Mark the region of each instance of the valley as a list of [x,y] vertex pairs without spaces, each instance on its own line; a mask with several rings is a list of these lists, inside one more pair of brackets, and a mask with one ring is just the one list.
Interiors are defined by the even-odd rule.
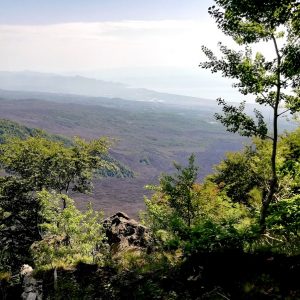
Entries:
[[211,171],[214,164],[218,163],[227,151],[233,151],[241,148],[243,139],[238,136],[226,132],[222,126],[214,121],[213,114],[216,107],[211,101],[206,107],[204,102],[193,107],[166,103],[132,101],[128,100],[68,95],[64,94],[0,91],[0,118],[7,119],[18,122],[31,128],[40,128],[52,134],[63,135],[69,137],[79,136],[88,139],[96,138],[100,136],[107,136],[113,140],[111,155],[134,172],[134,178],[97,178],[94,182],[94,193],[90,195],[74,195],[80,208],[85,208],[86,200],[91,201],[96,209],[103,209],[107,215],[121,209],[127,212],[133,217],[137,217],[139,211],[144,208],[143,195],[150,193],[143,188],[147,184],[157,183],[159,175],[163,172],[173,172],[173,161],[185,164],[189,155],[195,152],[197,163],[200,167],[199,180]]

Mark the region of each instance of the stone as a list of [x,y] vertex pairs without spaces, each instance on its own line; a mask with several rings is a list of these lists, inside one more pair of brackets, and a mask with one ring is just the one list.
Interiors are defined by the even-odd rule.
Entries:
[[32,267],[26,264],[24,264],[21,268],[20,273],[22,280],[23,292],[21,295],[21,299],[24,300],[42,300],[42,283],[41,281],[37,281],[33,276],[33,271]]
[[151,245],[151,237],[149,229],[130,217],[126,214],[122,212],[117,212],[117,213],[106,219],[103,224],[106,232],[107,241],[111,248],[117,250],[115,251],[123,250],[130,247],[148,249]]
[[38,298],[37,299],[37,294],[35,292],[32,292],[28,293],[28,294],[26,298],[26,300],[37,300]]
[[30,265],[26,264],[22,265],[20,272],[20,275],[23,276],[30,275],[33,271],[32,267]]

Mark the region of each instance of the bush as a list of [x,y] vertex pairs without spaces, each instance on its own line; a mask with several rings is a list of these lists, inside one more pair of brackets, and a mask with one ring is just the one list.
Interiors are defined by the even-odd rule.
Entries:
[[40,268],[46,268],[61,267],[65,268],[76,265],[79,262],[94,263],[103,264],[106,251],[104,244],[104,234],[102,226],[102,214],[94,211],[90,206],[84,214],[78,210],[74,205],[74,201],[65,195],[48,192],[44,190],[37,195],[41,206],[40,214],[41,224],[39,225],[43,239],[33,244],[31,248],[36,266]]

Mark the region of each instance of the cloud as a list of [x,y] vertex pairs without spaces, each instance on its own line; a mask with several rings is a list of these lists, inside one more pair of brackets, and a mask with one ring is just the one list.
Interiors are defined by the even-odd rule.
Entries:
[[186,67],[197,66],[201,59],[201,45],[205,44],[214,49],[218,40],[224,40],[224,36],[218,30],[213,22],[210,23],[190,20],[165,20],[161,21],[131,21],[87,23],[72,23],[48,25],[26,26],[0,25],[0,70],[21,70],[26,69],[42,71],[66,71],[108,68],[137,67],[151,67],[155,66],[164,67]]

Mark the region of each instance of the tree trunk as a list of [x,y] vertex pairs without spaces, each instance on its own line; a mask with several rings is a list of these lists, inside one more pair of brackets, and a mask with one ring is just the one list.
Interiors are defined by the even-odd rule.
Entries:
[[276,93],[276,97],[273,109],[273,141],[272,146],[271,165],[272,175],[269,186],[269,190],[265,198],[263,199],[262,204],[260,216],[260,230],[263,234],[266,230],[266,218],[268,214],[268,211],[270,204],[273,200],[278,187],[278,180],[276,170],[277,145],[278,143],[278,109],[280,101],[281,85],[281,72],[280,68],[281,64],[281,58],[275,37],[273,36],[273,40],[276,53],[277,57],[277,79],[276,86],[277,88]]
[[57,276],[58,278],[57,273],[57,269],[55,266],[53,273],[54,287],[54,292],[56,293],[58,288],[57,281]]
[[266,218],[268,214],[268,210],[271,202],[273,201],[275,193],[276,193],[278,185],[278,180],[276,170],[276,159],[277,153],[278,133],[277,122],[278,116],[278,103],[276,106],[275,104],[274,113],[274,121],[273,125],[274,135],[272,146],[271,166],[272,172],[272,177],[270,181],[269,188],[269,190],[266,196],[263,200],[262,205],[260,217],[260,230],[263,234],[266,230]]

